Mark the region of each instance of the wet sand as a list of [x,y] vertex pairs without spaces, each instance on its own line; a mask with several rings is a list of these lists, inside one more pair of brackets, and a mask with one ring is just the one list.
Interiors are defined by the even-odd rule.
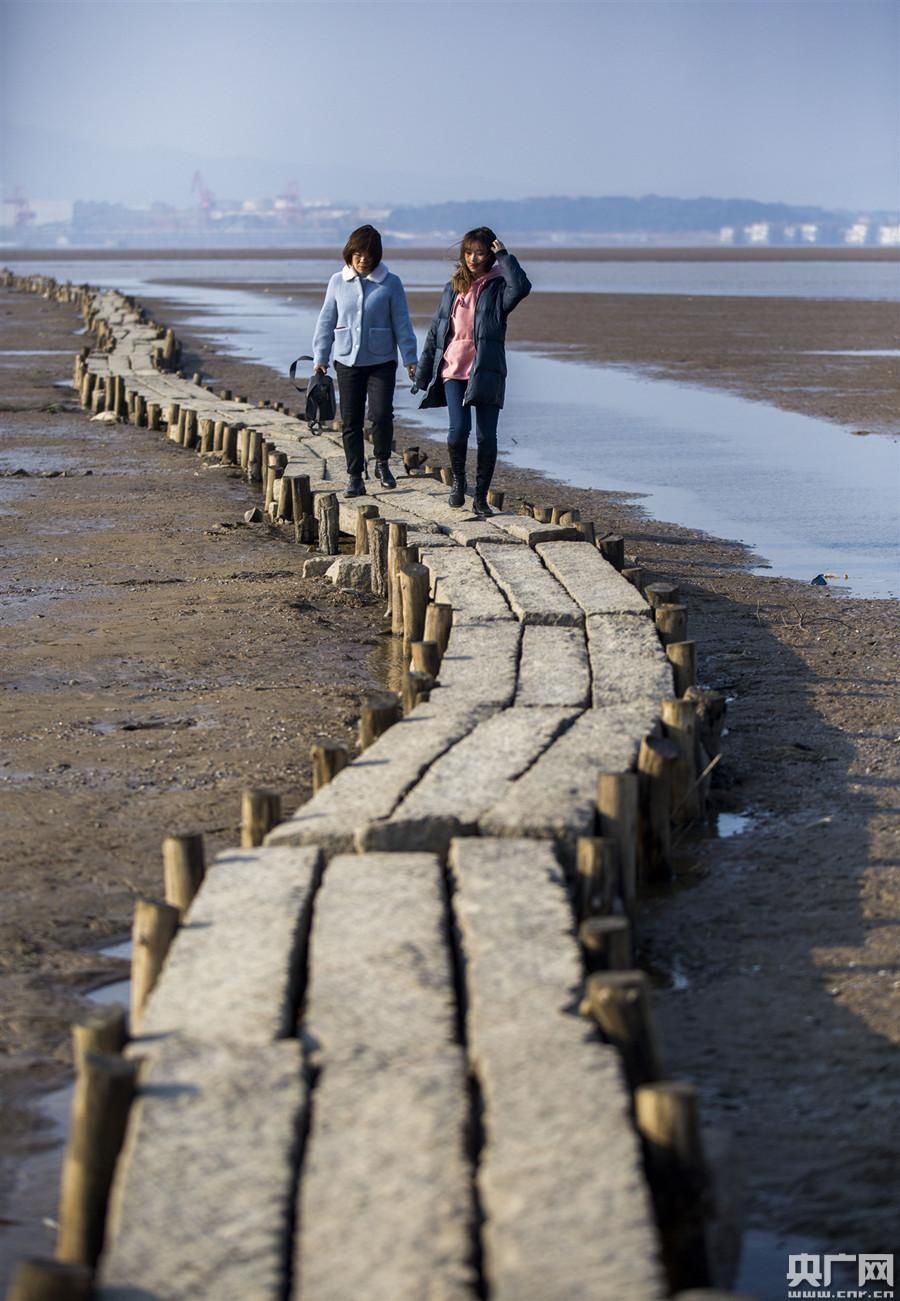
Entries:
[[[0,785],[7,828],[1,997],[4,1090],[15,1102],[0,1133],[0,1157],[14,1166],[41,1138],[27,1127],[26,1098],[63,1078],[69,1060],[66,1027],[78,989],[115,965],[87,947],[127,930],[134,891],[158,889],[158,841],[172,828],[209,830],[218,844],[234,841],[237,791],[248,776],[271,781],[297,803],[308,780],[305,742],[317,726],[348,733],[380,623],[378,610],[342,607],[330,588],[296,579],[297,551],[271,535],[233,527],[248,502],[244,484],[211,480],[190,454],[125,428],[100,445],[82,413],[50,412],[52,380],[70,372],[69,358],[34,359],[1,420],[23,445],[97,467],[92,479],[28,480],[0,525],[17,549],[3,591],[33,588],[0,635],[16,715],[8,726],[7,769],[35,776]],[[603,529],[619,532],[650,577],[678,580],[686,597],[703,681],[729,698],[728,734],[714,792],[718,812],[746,817],[740,836],[686,836],[678,881],[645,901],[640,954],[659,982],[655,1000],[669,1072],[698,1084],[704,1120],[731,1130],[745,1179],[749,1224],[850,1252],[891,1250],[900,1136],[900,1086],[894,1066],[900,1034],[896,926],[900,908],[900,841],[896,816],[899,746],[897,602],[842,599],[799,583],[749,575],[743,547],[647,519],[639,508],[609,494],[572,489],[502,465],[497,486],[533,501],[576,506]],[[883,394],[869,380],[848,390],[837,359],[817,359],[808,385],[786,386],[783,353],[809,327],[848,346],[888,347],[886,305],[778,300],[679,300],[666,327],[646,298],[616,305],[602,296],[558,295],[558,335],[542,341],[625,351],[612,357],[763,394],[780,393],[811,414],[846,411],[846,423],[865,429],[890,420]],[[186,372],[200,370],[223,386],[297,407],[298,395],[284,376],[223,356],[182,328]],[[5,295],[7,347],[78,347],[66,312],[22,295]],[[127,722],[134,711],[215,722],[215,726],[96,734],[95,721]],[[273,705],[280,693],[250,691],[261,672],[268,684],[293,671],[302,650],[288,721]],[[512,340],[542,342],[536,309],[546,294],[513,317]],[[679,363],[675,344],[691,324],[691,354]],[[427,444],[420,434],[398,431],[398,444]],[[845,340],[852,307],[861,336]],[[178,326],[177,313],[154,307],[158,318]],[[79,527],[99,516],[111,522],[104,530]],[[63,541],[53,532],[62,501]],[[92,495],[60,498],[74,487]]]

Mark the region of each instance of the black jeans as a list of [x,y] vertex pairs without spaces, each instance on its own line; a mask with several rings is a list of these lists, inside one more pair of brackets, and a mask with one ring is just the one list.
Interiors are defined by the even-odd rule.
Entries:
[[342,423],[342,433],[348,476],[362,476],[365,464],[363,432],[367,400],[369,420],[372,426],[375,460],[387,460],[391,453],[393,441],[393,397],[396,379],[397,362],[392,361],[373,365],[349,366],[335,362],[340,400]]

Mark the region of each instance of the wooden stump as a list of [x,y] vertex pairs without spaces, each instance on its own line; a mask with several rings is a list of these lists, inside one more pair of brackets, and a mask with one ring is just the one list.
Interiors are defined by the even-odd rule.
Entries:
[[630,1089],[659,1080],[662,1074],[661,1057],[655,1026],[651,1016],[649,980],[643,972],[636,970],[597,973],[588,978],[584,1010],[595,1020],[607,1041],[619,1049]]
[[357,508],[355,540],[355,555],[368,555],[368,539],[367,522],[379,516],[379,507],[373,503],[361,503]]
[[128,1041],[126,1008],[119,1004],[107,1004],[90,1007],[79,1014],[72,1026],[73,1058],[76,1072],[80,1070],[88,1054],[119,1055]]
[[657,582],[646,586],[644,592],[649,603],[654,610],[662,605],[674,605],[681,604],[680,589],[674,583]]
[[499,512],[503,512],[505,497],[505,493],[501,490],[489,489],[487,493],[487,500],[489,505]]
[[371,695],[363,705],[359,722],[359,751],[364,751],[376,741],[379,736],[402,717],[401,698],[394,692],[385,692]]
[[411,670],[428,675],[436,680],[440,671],[441,653],[437,641],[423,640],[410,643]]
[[394,567],[393,572],[390,576],[391,588],[390,610],[391,614],[391,631],[394,636],[404,636],[404,622],[402,592],[400,582],[400,569],[409,564],[418,564],[419,558],[419,549],[417,545],[396,547],[392,557],[389,548],[389,567],[392,559]]
[[684,825],[699,817],[701,811],[699,791],[697,785],[697,762],[696,717],[694,703],[688,700],[663,700],[661,708],[661,715],[665,736],[677,745],[679,756],[672,766],[672,820],[677,825]]
[[372,578],[372,590],[374,594],[383,598],[388,595],[388,522],[376,515],[366,521],[367,537],[367,550],[371,558]]
[[241,803],[241,830],[240,843],[242,848],[256,847],[262,844],[266,835],[282,820],[282,808],[281,795],[265,788],[251,788],[243,791]]
[[710,1202],[709,1181],[702,1146],[696,1090],[689,1083],[668,1081],[640,1086],[635,1093],[635,1122],[642,1139],[645,1164],[662,1242],[663,1258],[670,1288],[702,1287],[711,1281],[704,1228]]
[[72,1107],[71,1129],[62,1172],[57,1249],[56,1254],[60,1261],[94,1268],[101,1254],[105,1233],[106,1211],[115,1167],[124,1138],[129,1111],[135,1092],[139,1064],[135,1059],[90,1054],[85,1059],[76,1081]]
[[576,909],[579,920],[601,915],[608,915],[613,912],[616,898],[620,896],[620,859],[618,843],[610,839],[599,837],[579,837],[576,844]]
[[422,640],[426,610],[429,596],[430,575],[426,566],[414,562],[403,566],[399,572],[399,580],[402,604],[403,624],[404,654],[409,654],[412,643]]
[[587,918],[580,925],[578,933],[579,943],[586,971],[591,972],[629,969],[632,964],[630,927],[626,918],[619,916],[600,916]]
[[292,500],[292,512],[295,529],[295,542],[309,544],[315,542],[316,525],[309,475],[302,474],[290,477]]
[[581,536],[582,540],[591,545],[596,545],[596,527],[593,521],[578,521],[576,527]]
[[696,686],[696,643],[692,641],[671,642],[666,647],[667,657],[673,668],[674,680],[674,688],[676,696],[682,697],[689,688]]
[[642,742],[637,763],[640,812],[638,846],[638,877],[640,881],[665,881],[671,877],[671,820],[674,771],[679,755],[679,749],[673,741],[662,738],[645,738]]
[[644,570],[641,566],[626,566],[621,570],[622,576],[634,586],[639,591],[643,594],[644,586]]
[[93,1277],[91,1268],[38,1258],[30,1258],[17,1262],[7,1294],[7,1301],[89,1301],[93,1294]]
[[597,801],[600,836],[613,840],[618,847],[619,855],[621,897],[626,914],[634,925],[636,914],[637,888],[637,845],[638,779],[634,772],[599,775]]
[[656,629],[663,646],[686,640],[687,630],[687,607],[682,604],[666,605],[654,606],[654,616]]
[[625,541],[623,537],[611,534],[597,540],[597,546],[603,556],[616,570],[621,571],[625,566]]
[[452,604],[441,602],[430,602],[426,610],[423,640],[437,643],[441,659],[446,652],[452,626],[453,611]]
[[318,550],[324,554],[335,555],[339,553],[339,503],[336,494],[332,493],[320,494],[316,499],[316,516],[318,523]]
[[200,832],[180,835],[172,835],[165,838],[162,845],[166,902],[179,910],[184,916],[202,883],[205,875],[205,853],[203,836]]
[[430,694],[436,684],[433,675],[414,669],[405,671],[403,678],[403,708],[404,714],[409,714],[420,701],[426,701],[430,699]]
[[131,1029],[133,1034],[138,1029],[145,1004],[159,976],[172,941],[178,929],[180,914],[177,908],[159,901],[139,898],[135,904],[132,938],[131,1013]]
[[324,740],[313,745],[311,749],[312,767],[312,781],[314,794],[334,778],[349,762],[349,754],[345,746],[335,741]]

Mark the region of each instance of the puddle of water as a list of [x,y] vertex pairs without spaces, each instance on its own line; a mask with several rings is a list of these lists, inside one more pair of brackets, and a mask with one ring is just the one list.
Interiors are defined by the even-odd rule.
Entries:
[[720,812],[717,816],[715,822],[715,833],[721,839],[728,838],[742,834],[751,825],[752,817],[748,814],[737,814]]

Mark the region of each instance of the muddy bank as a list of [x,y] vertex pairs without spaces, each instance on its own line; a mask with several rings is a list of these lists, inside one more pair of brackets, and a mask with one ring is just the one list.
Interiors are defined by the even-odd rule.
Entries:
[[[135,891],[159,891],[159,840],[170,830],[207,829],[214,845],[235,843],[238,792],[247,782],[272,784],[296,805],[308,791],[308,741],[317,730],[348,737],[380,627],[378,609],[346,605],[331,590],[296,579],[296,550],[267,531],[235,527],[247,503],[247,487],[146,431],[92,427],[52,382],[70,374],[76,318],[29,296],[3,296],[5,348],[59,348],[59,355],[14,360],[0,418],[8,447],[30,451],[42,468],[62,468],[63,457],[95,472],[90,478],[0,480],[0,521],[7,560],[0,636],[12,718],[0,791],[7,823],[0,995],[4,1037],[3,1092],[17,1102],[0,1133],[0,1153],[13,1163],[40,1141],[22,1107],[35,1090],[59,1079],[68,1066],[67,1022],[80,989],[116,967],[84,946],[127,930]],[[574,506],[619,533],[652,577],[676,577],[686,593],[703,682],[729,694],[729,730],[716,790],[717,808],[749,818],[741,836],[684,840],[679,881],[644,907],[643,956],[660,981],[657,999],[669,1068],[700,1086],[704,1118],[732,1129],[746,1176],[750,1223],[760,1229],[801,1234],[841,1251],[888,1251],[898,1139],[896,1073],[887,1068],[900,1038],[895,935],[900,896],[900,857],[895,818],[898,748],[896,603],[842,600],[796,583],[748,576],[743,548],[656,523],[609,494],[571,490],[502,465],[497,485],[533,500]],[[298,405],[290,382],[264,369],[218,356],[204,340],[181,332],[186,366],[234,390]],[[721,357],[721,334],[699,334],[695,358]],[[862,393],[852,423],[865,424]],[[291,692],[265,690],[284,679]],[[425,440],[398,433],[399,445]]]

